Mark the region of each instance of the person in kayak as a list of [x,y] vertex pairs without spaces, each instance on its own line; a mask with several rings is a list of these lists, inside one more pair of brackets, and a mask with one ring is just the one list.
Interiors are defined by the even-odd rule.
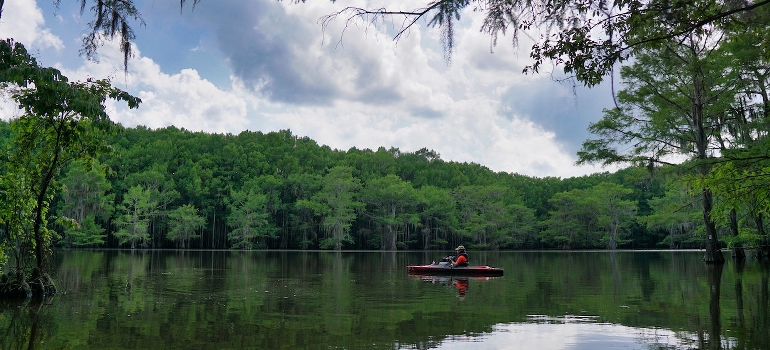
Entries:
[[466,267],[468,266],[469,258],[467,254],[463,245],[459,245],[455,250],[457,254],[457,257],[450,257],[450,262],[453,268],[454,267]]

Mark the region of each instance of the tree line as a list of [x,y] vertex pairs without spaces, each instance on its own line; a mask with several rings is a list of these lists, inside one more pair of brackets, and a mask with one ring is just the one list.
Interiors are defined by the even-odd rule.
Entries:
[[[549,249],[706,247],[705,262],[723,263],[720,247],[731,246],[739,258],[747,246],[768,255],[767,214],[770,210],[768,183],[770,176],[770,55],[767,2],[641,1],[588,2],[582,5],[547,0],[533,3],[533,11],[521,16],[518,9],[530,2],[503,2],[490,6],[483,29],[495,38],[507,28],[561,28],[559,35],[547,37],[529,50],[535,62],[525,70],[537,72],[545,60],[553,60],[582,84],[595,86],[620,63],[623,89],[616,94],[616,105],[606,110],[603,118],[588,128],[597,137],[586,141],[578,155],[583,163],[625,164],[622,171],[566,179],[533,177],[493,172],[481,165],[443,161],[435,150],[404,152],[395,148],[333,150],[285,130],[272,133],[244,132],[239,135],[196,133],[171,127],[163,129],[125,128],[112,122],[105,111],[106,99],[121,101],[135,109],[142,100],[112,86],[108,80],[70,81],[55,68],[40,67],[24,46],[9,39],[0,42],[0,86],[22,111],[21,116],[0,123],[0,263],[12,259],[20,280],[49,285],[44,273],[45,258],[52,244],[71,247],[293,249],[446,249],[460,243],[475,249]],[[451,54],[452,22],[470,2],[442,0],[424,11],[411,12],[347,8],[356,19],[402,14],[416,19],[432,13]],[[84,44],[86,52],[94,52],[98,43],[87,39],[120,34],[126,49],[134,35],[125,19],[139,17],[130,0],[107,24],[102,1],[93,8],[98,15]],[[608,41],[589,34],[601,27]]]
[[[170,127],[154,130],[140,126],[106,137],[113,150],[90,162],[76,161],[62,169],[61,179],[50,209],[52,235],[57,245],[67,247],[253,249],[449,249],[459,244],[480,249],[702,248],[702,223],[698,221],[699,206],[688,187],[677,180],[677,166],[661,170],[654,176],[644,167],[630,167],[614,173],[601,173],[574,178],[536,177],[493,171],[479,164],[444,161],[436,151],[425,149],[405,153],[396,148],[334,150],[286,130],[268,133],[245,131],[237,135],[196,132]],[[13,132],[10,123],[0,122],[4,144],[8,144]]]

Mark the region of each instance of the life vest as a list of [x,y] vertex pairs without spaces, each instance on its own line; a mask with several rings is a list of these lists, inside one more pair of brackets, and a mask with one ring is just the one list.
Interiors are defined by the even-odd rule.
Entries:
[[466,252],[461,252],[458,257],[459,259],[459,256],[464,256],[466,260],[464,263],[458,265],[456,266],[465,267],[469,266],[468,261],[469,263],[469,257]]

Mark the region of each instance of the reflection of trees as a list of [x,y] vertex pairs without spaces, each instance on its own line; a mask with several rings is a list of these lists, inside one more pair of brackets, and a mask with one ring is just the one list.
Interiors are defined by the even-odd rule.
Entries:
[[47,323],[44,310],[54,297],[50,296],[45,298],[27,299],[22,302],[3,300],[0,304],[0,312],[5,318],[4,322],[0,322],[0,349],[26,349],[30,350],[35,349],[36,344],[41,343],[41,338],[45,338],[44,330],[51,327],[42,326]]
[[[727,313],[736,315],[729,319],[729,328],[733,331],[730,338],[722,337],[722,316],[720,304],[721,290],[721,282],[723,267],[719,265],[707,265],[707,271],[709,294],[709,324],[707,330],[701,328],[698,333],[698,340],[699,348],[704,349],[750,348],[754,349],[767,348],[770,343],[770,293],[768,289],[768,270],[766,266],[759,271],[762,277],[756,278],[750,277],[753,272],[749,271],[747,276],[744,271],[746,264],[744,260],[733,260],[735,310],[728,308]],[[748,277],[748,282],[744,282],[744,277]],[[745,292],[749,293],[744,297]]]
[[[371,348],[374,343],[385,349],[396,338],[400,345],[424,348],[439,344],[450,335],[492,333],[494,325],[528,321],[527,315],[557,317],[567,315],[595,315],[599,321],[642,330],[672,330],[681,343],[706,349],[770,349],[770,302],[769,265],[763,269],[754,259],[734,268],[702,265],[700,253],[645,252],[585,253],[474,253],[474,261],[487,262],[506,268],[506,277],[487,281],[473,278],[464,302],[457,302],[464,277],[443,276],[422,283],[407,275],[405,265],[434,258],[439,252],[366,252],[216,251],[61,251],[58,273],[68,292],[58,297],[52,307],[13,304],[14,308],[0,308],[0,349],[27,349],[31,339],[47,348],[75,348],[87,346],[94,348],[124,347],[147,348],[172,348],[193,343],[198,348],[250,348],[257,343],[272,349],[316,348],[324,347]],[[723,278],[727,284],[722,295],[720,285]],[[133,283],[129,293],[126,281]]]
[[699,334],[701,343],[700,349],[721,349],[721,318],[720,301],[721,279],[724,264],[707,264],[708,282],[710,293],[709,309],[710,323],[708,339],[706,339],[706,344],[703,344],[702,333]]
[[637,274],[639,281],[639,285],[642,298],[647,302],[652,302],[654,294],[656,290],[657,284],[651,273],[651,264],[659,262],[655,257],[645,257],[638,255],[634,255],[634,265],[636,268]]
[[745,327],[744,311],[743,294],[743,287],[742,278],[743,270],[745,266],[745,256],[741,259],[733,259],[734,264],[735,280],[734,284],[736,304],[737,323],[738,327],[742,328]]
[[759,341],[761,338],[761,344],[765,346],[770,346],[770,293],[768,289],[769,285],[768,280],[770,266],[766,261],[762,267],[762,274],[760,287],[760,291],[758,299],[759,303],[757,313],[756,332],[758,336],[751,341]]

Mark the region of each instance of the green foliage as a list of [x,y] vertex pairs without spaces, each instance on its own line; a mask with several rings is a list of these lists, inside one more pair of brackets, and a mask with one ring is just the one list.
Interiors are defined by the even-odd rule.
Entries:
[[200,228],[204,225],[205,221],[204,218],[198,215],[198,211],[193,205],[186,204],[169,212],[170,225],[167,235],[167,239],[175,241],[180,248],[188,248],[190,239],[196,239],[200,238]]
[[[633,64],[621,68],[625,87],[618,95],[619,108],[610,109],[590,129],[598,138],[586,141],[579,155],[580,162],[638,165],[621,171],[567,179],[533,177],[493,172],[479,164],[442,161],[438,153],[424,148],[412,153],[393,148],[334,150],[286,130],[268,133],[245,131],[237,135],[196,133],[173,127],[152,130],[142,127],[125,130],[110,122],[103,105],[108,97],[135,108],[141,100],[111,86],[107,80],[69,81],[56,69],[40,67],[22,45],[5,40],[0,47],[0,82],[25,113],[8,124],[0,121],[0,144],[8,150],[0,162],[0,245],[23,261],[34,251],[39,266],[53,236],[48,224],[49,205],[56,204],[57,216],[76,220],[83,232],[65,228],[64,244],[99,241],[101,225],[122,242],[160,247],[170,243],[216,247],[408,249],[445,248],[463,242],[480,249],[623,246],[648,247],[665,241],[673,247],[688,245],[700,232],[709,237],[709,249],[715,248],[717,226],[728,226],[727,213],[737,213],[740,234],[730,241],[745,243],[750,232],[765,240],[768,209],[768,120],[770,112],[767,31],[767,3],[610,1],[567,2],[559,0],[493,2],[441,0],[415,12],[345,8],[357,17],[395,15],[428,19],[428,25],[439,26],[449,55],[453,47],[453,28],[463,11],[475,3],[485,16],[481,30],[496,39],[508,31],[516,42],[520,31],[547,28],[558,30],[537,40],[529,52],[534,62],[524,70],[537,72],[550,59],[587,86],[599,83],[617,64],[633,56]],[[92,55],[102,37],[121,36],[126,59],[130,53],[131,21],[142,21],[131,0],[124,3],[98,2],[91,8],[96,16],[84,38],[84,52]],[[645,169],[652,175],[657,164],[678,163],[682,154],[688,162],[670,167],[692,175],[687,181],[701,197],[697,202],[674,183],[641,176]],[[70,168],[64,180],[56,181],[70,160],[93,158],[113,148],[120,154],[101,157],[109,172]],[[111,210],[115,198],[122,201],[116,214]],[[187,217],[196,230],[182,230]],[[76,236],[88,232],[94,240]]]
[[[572,228],[566,220],[564,234],[579,237],[592,236],[586,243],[568,243],[542,230],[554,228],[563,210],[554,198],[556,193],[578,190],[583,196],[604,181],[634,190],[621,196],[652,213],[649,205],[664,193],[656,187],[663,183],[643,168],[626,169],[615,174],[604,173],[565,179],[528,177],[516,174],[494,173],[478,165],[444,162],[422,149],[415,154],[398,151],[354,152],[359,162],[375,173],[348,166],[350,152],[332,150],[282,131],[277,135],[245,132],[238,136],[190,132],[174,128],[166,128],[153,131],[140,127],[126,129],[123,133],[111,136],[116,152],[99,160],[109,168],[110,195],[123,202],[132,186],[144,186],[156,208],[144,214],[143,220],[126,220],[126,204],[110,218],[97,219],[111,236],[120,231],[118,240],[128,245],[125,223],[144,224],[149,233],[136,241],[137,246],[182,247],[182,242],[175,235],[175,211],[185,205],[195,206],[203,223],[183,245],[188,248],[381,249],[389,244],[396,249],[450,249],[460,243],[476,249],[559,248],[566,246],[600,248],[609,245],[608,224],[595,217],[591,234],[585,233],[586,222]],[[655,247],[667,234],[657,227],[624,221],[616,241],[619,246]],[[390,166],[395,174],[380,176],[382,169],[365,159],[366,153],[382,161],[387,154],[394,160]],[[423,174],[443,174],[447,168],[449,173],[464,174],[462,184],[472,180],[486,185],[452,187],[455,176],[424,177]],[[267,164],[301,164],[288,174]],[[420,188],[397,174],[425,180]],[[311,155],[321,159],[296,161],[290,158]],[[64,195],[57,198],[57,208],[65,208]],[[365,185],[356,173],[370,180]],[[269,150],[269,157],[256,150]],[[241,151],[231,151],[236,143]],[[598,189],[592,197],[601,197]],[[678,246],[683,237],[677,236]],[[339,164],[328,169],[328,164]]]
[[702,211],[700,203],[691,195],[691,191],[682,183],[675,182],[671,184],[664,197],[655,198],[650,200],[651,214],[639,219],[642,223],[646,224],[649,229],[656,230],[663,230],[667,235],[664,240],[658,243],[659,245],[670,248],[684,248],[691,247],[689,243],[695,236],[696,232],[702,231]]
[[106,230],[97,224],[93,215],[88,215],[79,224],[65,229],[65,237],[63,241],[63,245],[69,247],[99,247],[104,245],[106,238]]
[[621,68],[625,88],[617,94],[619,108],[606,110],[603,119],[590,125],[589,130],[600,138],[586,141],[578,154],[580,163],[600,162],[605,165],[615,163],[635,163],[641,166],[651,162],[668,162],[671,155],[682,154],[691,159],[706,159],[706,146],[713,142],[715,133],[722,123],[721,117],[735,96],[728,93],[734,86],[736,78],[730,64],[722,56],[729,55],[723,50],[710,49],[710,37],[690,38],[686,45],[671,44],[639,52],[635,57],[634,64]]
[[321,180],[321,189],[309,199],[302,202],[301,206],[314,212],[322,217],[321,223],[327,236],[319,241],[319,247],[323,249],[330,249],[340,250],[345,243],[354,243],[350,230],[353,222],[356,217],[356,211],[364,205],[356,199],[362,186],[359,180],[352,175],[353,168],[345,166],[334,166]]
[[289,195],[294,201],[289,212],[289,224],[297,233],[295,237],[296,244],[302,249],[306,249],[314,246],[318,236],[318,229],[319,225],[315,213],[323,211],[322,206],[318,202],[311,200],[321,186],[321,178],[317,175],[303,173],[301,174],[290,174],[286,183],[288,189]]
[[699,180],[710,173],[715,158],[721,155],[713,149],[718,148],[727,155],[731,146],[745,144],[755,133],[746,127],[744,113],[735,113],[748,97],[743,91],[746,81],[741,74],[741,59],[727,44],[729,36],[724,31],[710,27],[695,31],[677,41],[664,40],[654,45],[637,49],[633,64],[622,68],[625,89],[618,93],[618,107],[606,112],[602,120],[591,125],[589,129],[599,139],[586,141],[579,155],[580,162],[631,162],[637,165],[676,162],[674,155],[683,155],[686,159],[682,169],[691,169],[701,197],[706,243],[706,262],[724,262],[720,249],[714,209],[714,195],[712,187]]
[[268,220],[269,214],[267,210],[268,198],[265,194],[260,192],[258,185],[254,182],[248,182],[242,190],[232,190],[230,196],[226,201],[230,209],[230,214],[227,218],[227,223],[232,229],[227,237],[234,248],[243,249],[247,249],[258,248],[263,243],[265,238],[270,238],[276,231],[274,226],[272,226]]
[[[236,135],[209,134],[170,127],[156,130],[136,127],[108,137],[116,152],[99,157],[108,171],[97,171],[98,166],[84,174],[73,165],[63,179],[61,195],[54,198],[59,217],[74,202],[66,197],[70,181],[83,177],[97,185],[105,174],[109,185],[101,201],[117,198],[122,209],[114,214],[104,202],[94,221],[105,229],[108,236],[120,232],[113,241],[128,246],[124,200],[132,187],[139,185],[146,189],[155,208],[133,223],[143,224],[148,234],[135,241],[136,246],[181,247],[183,243],[173,236],[175,211],[185,205],[194,205],[203,224],[183,246],[191,248],[381,249],[388,245],[397,249],[450,249],[461,243],[475,249],[578,248],[605,248],[613,241],[620,247],[653,248],[672,237],[667,222],[675,222],[680,212],[667,209],[656,201],[677,184],[666,179],[681,177],[687,166],[662,168],[632,167],[613,173],[603,173],[571,178],[535,178],[517,174],[495,173],[477,164],[442,161],[435,152],[423,149],[413,153],[392,149],[339,151],[331,149],[284,131],[274,133],[246,132]],[[612,186],[594,188],[602,183],[616,184],[627,190],[619,197],[621,201],[631,201],[638,209],[634,218],[617,221],[618,235],[611,239],[612,220],[609,214],[599,215],[602,192],[616,192]],[[703,226],[698,224],[700,203],[694,202],[688,210],[693,225],[673,235],[674,247],[702,247]],[[757,221],[746,205],[738,209],[741,230],[759,229]],[[332,195],[339,185],[351,184],[346,196],[335,199]],[[577,212],[567,215],[573,204],[577,209],[592,207],[595,213]],[[721,214],[722,190],[715,191],[717,209]],[[692,199],[689,189],[683,193]],[[236,197],[245,200],[237,205]]]
[[419,222],[419,218],[414,209],[418,202],[418,197],[417,193],[410,183],[404,181],[396,175],[390,174],[382,177],[373,177],[366,182],[360,198],[367,206],[367,213],[376,230],[381,233],[381,250],[397,250],[401,242],[409,239],[409,232],[414,229]]
[[633,191],[620,185],[606,182],[602,182],[591,189],[591,193],[595,198],[596,211],[598,216],[597,223],[606,232],[601,241],[606,244],[609,249],[615,249],[620,244],[627,242],[624,237],[628,232],[629,227],[631,223],[635,218],[637,209],[637,204],[627,199]]
[[595,223],[596,218],[590,208],[590,203],[584,194],[585,190],[575,189],[570,191],[557,193],[549,200],[555,209],[550,213],[550,218],[543,222],[544,229],[541,233],[541,239],[547,244],[563,249],[573,249],[590,248],[598,245],[599,237],[597,228]]
[[465,186],[452,192],[457,205],[457,230],[460,235],[460,242],[468,241],[473,243],[470,246],[482,249],[519,248],[527,242],[532,243],[535,225],[534,210],[526,207],[520,197],[513,191],[505,187],[497,186]]
[[[618,247],[653,248],[660,246],[689,248],[702,247],[703,233],[701,203],[693,199],[690,188],[667,180],[681,177],[681,167],[656,168],[654,172],[645,167],[628,168],[614,173],[603,173],[571,178],[534,178],[516,174],[494,173],[478,165],[440,161],[422,149],[415,154],[393,150],[379,153],[363,151],[357,156],[374,174],[347,165],[349,152],[332,150],[282,131],[278,137],[259,133],[244,133],[238,136],[189,132],[172,127],[152,131],[139,126],[110,137],[117,153],[102,156],[100,161],[111,170],[104,173],[93,168],[95,185],[105,173],[111,189],[101,200],[118,197],[120,210],[107,218],[99,218],[110,212],[108,205],[95,216],[95,221],[118,239],[109,241],[129,246],[126,223],[136,223],[149,233],[134,241],[135,246],[182,247],[182,241],[171,233],[175,231],[176,210],[186,205],[195,207],[203,223],[184,244],[185,248],[381,249],[389,243],[397,249],[450,249],[459,244],[475,249],[604,248],[615,242]],[[157,204],[139,220],[127,220],[124,201],[132,186],[146,186],[150,201]],[[688,200],[687,216],[677,217],[684,212],[665,206],[665,191],[675,188]],[[380,160],[388,153],[393,158],[392,175],[378,176],[382,170],[360,154],[368,154]],[[741,230],[759,230],[755,215],[742,205],[738,211]],[[443,174],[447,171],[464,175],[462,183],[472,180],[485,185],[453,187],[451,177],[426,177],[422,174]],[[288,174],[266,165],[281,159],[286,164],[301,164]],[[85,175],[73,165],[63,180],[63,190],[71,186],[68,182]],[[56,200],[59,216],[69,206],[65,190]],[[311,155],[321,159],[297,161],[288,158]],[[410,177],[424,184],[418,188],[398,174]],[[611,208],[618,209],[619,220],[612,221]],[[721,208],[722,190],[717,192],[717,208]],[[599,203],[617,203],[618,207],[601,207]],[[233,153],[231,144],[238,144],[241,151]],[[356,173],[370,180],[365,186]],[[618,203],[608,194],[619,192]],[[269,157],[255,150],[271,150]],[[618,228],[616,237],[610,235],[613,227]]]
[[113,234],[118,238],[121,245],[129,243],[131,249],[148,245],[150,240],[149,229],[149,221],[157,209],[158,203],[152,200],[151,195],[151,191],[137,185],[130,188],[123,198],[122,204],[118,206],[118,217],[115,222],[119,229]]
[[421,244],[419,247],[423,249],[447,249],[451,234],[456,228],[458,224],[455,208],[456,202],[449,190],[444,189],[432,186],[425,186],[418,189],[418,211],[420,218],[420,227]]
[[98,217],[104,222],[111,216],[114,210],[113,206],[115,195],[110,193],[112,186],[107,179],[104,167],[97,162],[73,161],[68,170],[61,180],[61,195],[58,213],[59,217],[69,218],[80,224],[89,215],[94,220]]
[[728,248],[741,247],[745,247],[749,248],[758,247],[764,236],[758,234],[753,230],[746,229],[737,236],[731,236],[725,238]]
[[541,235],[545,241],[565,249],[606,247],[613,250],[619,245],[629,242],[624,238],[628,234],[635,217],[637,206],[635,202],[626,199],[633,191],[618,184],[603,182],[587,189],[574,189],[570,191],[558,193],[552,199],[554,210],[551,214],[551,218],[544,222],[545,228]]
[[[36,267],[43,271],[53,236],[48,227],[48,212],[56,189],[59,172],[72,160],[83,159],[87,160],[109,150],[105,137],[120,128],[109,120],[105,105],[107,99],[127,102],[129,108],[136,108],[141,100],[119,89],[112,87],[108,80],[89,79],[83,82],[71,82],[59,71],[53,68],[40,67],[24,46],[9,39],[0,41],[0,85],[11,97],[22,111],[22,115],[10,121],[11,132],[7,156],[3,160],[6,171],[2,176],[16,179],[18,184],[27,188],[20,189],[23,196],[12,196],[11,200],[23,202],[6,202],[0,205],[6,207],[4,221],[12,224],[15,237],[22,241],[15,246],[29,246],[33,248]],[[19,232],[21,222],[29,220],[12,217],[20,215],[31,217],[32,225]],[[29,211],[28,198],[34,198],[34,207]],[[17,252],[24,251],[16,247]]]
[[[0,254],[3,258],[3,263],[9,257],[13,259],[15,266],[23,267],[27,266],[34,260],[33,243],[29,236],[33,226],[33,217],[28,214],[33,212],[36,202],[25,177],[17,172],[7,172],[7,168],[0,171],[0,224]],[[10,252],[10,256],[6,256],[6,252]]]

